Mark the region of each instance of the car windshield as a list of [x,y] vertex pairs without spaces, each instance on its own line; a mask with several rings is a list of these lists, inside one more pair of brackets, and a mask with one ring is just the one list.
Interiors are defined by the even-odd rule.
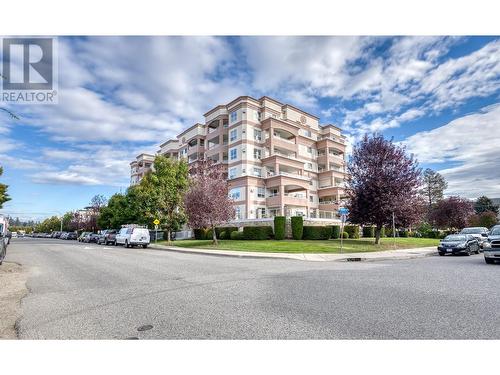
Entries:
[[500,228],[494,228],[490,234],[491,235],[500,235]]
[[450,241],[464,241],[466,240],[466,236],[462,235],[448,235],[443,241],[447,242]]
[[481,228],[465,228],[459,233],[464,234],[479,234],[483,233],[483,229]]

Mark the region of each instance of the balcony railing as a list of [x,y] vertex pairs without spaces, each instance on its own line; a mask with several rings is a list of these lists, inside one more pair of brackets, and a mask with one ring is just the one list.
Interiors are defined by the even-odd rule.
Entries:
[[312,179],[309,177],[305,176],[294,173],[283,172],[281,171],[277,174],[274,172],[267,172],[267,177],[274,177],[278,175],[281,176],[295,178],[307,181],[309,181]]
[[273,137],[285,142],[287,142],[291,144],[295,144],[295,143],[294,139],[293,141],[286,138],[280,136],[276,134],[273,134]]

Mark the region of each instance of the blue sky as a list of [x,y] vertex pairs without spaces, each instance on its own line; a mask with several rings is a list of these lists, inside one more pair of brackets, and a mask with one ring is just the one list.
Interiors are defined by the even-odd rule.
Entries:
[[449,181],[448,195],[457,194],[472,198],[484,194],[500,198],[500,37],[150,37],[59,37],[59,105],[10,106],[22,119],[14,122],[6,116],[0,116],[0,163],[4,168],[3,182],[8,184],[12,199],[0,212],[26,218],[38,218],[84,207],[95,194],[109,195],[128,187],[130,159],[141,152],[156,152],[158,145],[194,123],[203,121],[203,113],[240,95],[269,96],[295,105],[319,116],[323,124],[332,123],[342,127],[352,144],[365,133],[377,131],[404,144],[416,155],[422,167],[431,167],[440,171]]

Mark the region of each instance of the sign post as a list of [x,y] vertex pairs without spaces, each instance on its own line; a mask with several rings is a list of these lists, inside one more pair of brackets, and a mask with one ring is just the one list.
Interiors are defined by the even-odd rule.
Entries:
[[157,239],[158,235],[157,237],[158,226],[160,223],[161,222],[157,219],[156,218],[153,222],[153,223],[155,226],[155,244],[157,241]]
[[343,253],[343,240],[344,226],[346,219],[349,214],[349,210],[347,208],[343,207],[341,207],[340,209],[339,207],[338,213],[341,218],[340,238],[341,240],[340,253]]

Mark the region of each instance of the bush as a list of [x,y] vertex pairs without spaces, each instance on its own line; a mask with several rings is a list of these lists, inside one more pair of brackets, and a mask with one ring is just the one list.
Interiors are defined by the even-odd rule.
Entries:
[[302,239],[303,233],[303,218],[300,216],[295,216],[291,218],[292,238],[295,240],[299,240]]
[[271,238],[273,234],[273,230],[272,227],[268,226],[245,226],[243,229],[243,233],[244,239],[249,240],[266,240]]
[[364,227],[363,228],[363,237],[371,237],[371,238],[375,237],[375,229],[377,229],[373,226],[366,226]]
[[206,239],[206,229],[204,228],[196,228],[198,229],[194,229],[194,236],[196,240],[202,240]]
[[244,233],[242,232],[236,231],[232,231],[230,234],[230,239],[233,240],[244,240]]
[[400,230],[399,233],[399,237],[403,237],[404,238],[409,237],[409,235],[408,231],[404,230]]
[[349,234],[349,238],[358,239],[360,238],[360,233],[359,226],[357,225],[346,225],[343,230]]
[[348,239],[349,237],[349,233],[345,231],[342,233],[342,238],[344,239]]
[[333,239],[337,239],[340,238],[340,227],[339,225],[336,225],[332,226],[332,237]]
[[383,227],[381,228],[380,237],[386,237],[385,228],[386,227]]
[[203,239],[208,240],[212,240],[213,238],[213,230],[211,229],[206,229],[205,232],[205,238]]
[[[230,239],[230,233],[234,231],[238,231],[238,227],[219,227],[217,228],[216,229],[216,234],[218,239]],[[223,235],[223,232],[225,232],[225,235]]]
[[328,226],[304,226],[303,229],[303,239],[306,240],[327,240],[331,238],[332,234],[332,227]]
[[277,216],[275,217],[274,218],[274,229],[275,239],[278,240],[282,240],[285,238],[286,218],[283,216]]

